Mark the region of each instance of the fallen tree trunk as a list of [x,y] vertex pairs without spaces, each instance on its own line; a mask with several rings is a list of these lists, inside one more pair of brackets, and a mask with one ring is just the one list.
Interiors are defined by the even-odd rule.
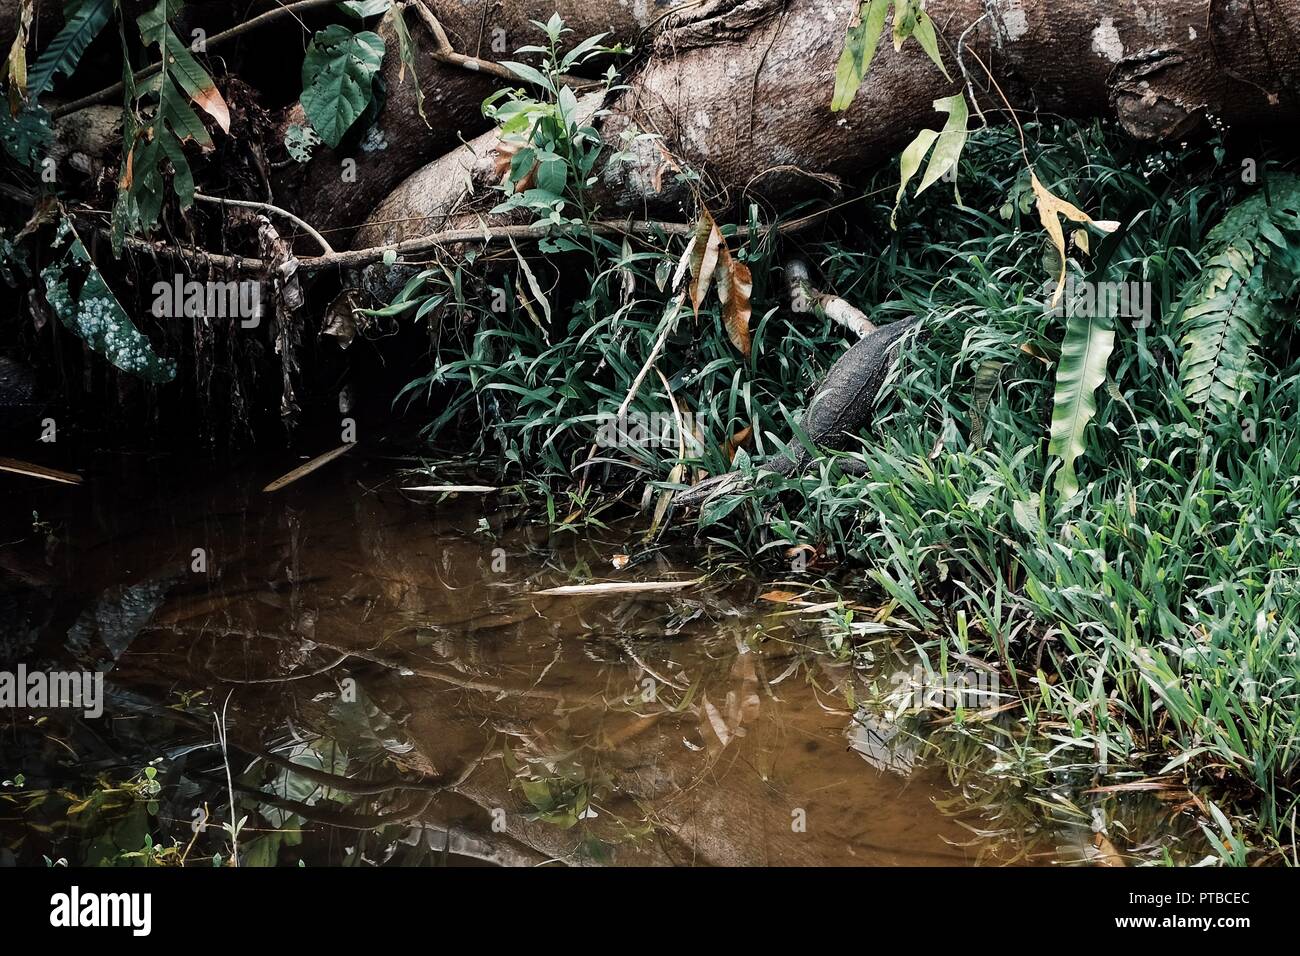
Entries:
[[[388,98],[377,125],[384,145],[376,150],[353,145],[334,150],[321,146],[306,171],[292,170],[283,175],[278,190],[284,201],[295,206],[304,218],[336,237],[342,247],[373,208],[408,176],[434,158],[460,148],[458,144],[486,131],[491,123],[482,115],[482,100],[508,83],[500,78],[442,60],[429,26],[417,10],[408,9],[405,16],[415,47],[415,79],[402,67],[395,28],[386,21],[379,30],[388,51],[381,71]],[[571,42],[607,32],[606,43],[632,45],[643,28],[650,23],[650,4],[592,2],[588,0],[523,0],[502,5],[495,0],[424,0],[458,54],[493,61],[513,60],[536,61],[534,56],[515,56],[515,48],[539,42],[539,31],[530,21],[544,21],[557,12],[573,32],[567,35]],[[424,97],[422,118],[417,104],[416,80]],[[607,60],[588,70],[594,77],[608,65]],[[287,122],[301,122],[301,114],[292,112]],[[344,161],[350,159],[356,164],[345,173]]]
[[[658,133],[675,161],[703,173],[705,200],[718,209],[740,199],[760,200],[775,210],[856,182],[895,155],[920,129],[941,125],[930,103],[966,88],[990,123],[1006,118],[999,88],[1019,112],[1114,117],[1129,134],[1150,142],[1179,140],[1214,120],[1235,127],[1280,130],[1300,117],[1297,72],[1300,67],[1300,2],[1289,0],[1231,3],[1214,0],[1154,0],[1140,8],[1099,0],[1062,4],[1041,0],[932,0],[928,5],[952,79],[946,79],[913,40],[896,52],[884,41],[850,109],[833,114],[829,105],[850,9],[828,10],[820,0],[712,0],[669,19],[654,40],[652,54],[614,105],[602,131],[611,143],[626,129]],[[663,175],[666,154],[654,141],[642,141],[631,161],[605,165],[596,193],[604,214],[689,216],[689,187]],[[411,233],[382,220],[392,209],[448,208],[450,183],[424,170],[400,185],[378,208],[363,233],[368,243]],[[487,139],[473,145],[483,155]]]

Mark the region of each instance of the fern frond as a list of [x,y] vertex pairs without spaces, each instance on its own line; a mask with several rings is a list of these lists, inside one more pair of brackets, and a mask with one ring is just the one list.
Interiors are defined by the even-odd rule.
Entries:
[[1187,402],[1204,408],[1214,418],[1224,418],[1247,391],[1258,369],[1258,343],[1277,318],[1279,302],[1290,292],[1300,274],[1300,216],[1300,177],[1272,177],[1266,187],[1235,207],[1209,232],[1202,252],[1207,257],[1201,274],[1182,295],[1177,313],[1177,335],[1183,351],[1178,374]]
[[31,98],[35,99],[50,88],[57,74],[71,75],[90,43],[110,19],[113,9],[113,0],[85,0],[80,6],[70,10],[65,25],[40,55],[28,71],[28,91]]

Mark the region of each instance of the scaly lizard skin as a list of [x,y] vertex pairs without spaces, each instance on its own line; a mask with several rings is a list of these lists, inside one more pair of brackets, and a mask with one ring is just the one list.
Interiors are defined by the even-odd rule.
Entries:
[[[920,320],[913,318],[883,326],[863,337],[836,361],[810,401],[802,420],[802,428],[816,447],[839,451],[850,448],[857,433],[870,425],[876,398],[896,354],[895,344]],[[674,504],[692,508],[699,507],[716,497],[742,489],[742,475],[732,472],[710,478],[675,495]],[[802,472],[814,457],[802,443],[791,445],[785,454],[768,458],[759,464],[765,469],[787,477]]]

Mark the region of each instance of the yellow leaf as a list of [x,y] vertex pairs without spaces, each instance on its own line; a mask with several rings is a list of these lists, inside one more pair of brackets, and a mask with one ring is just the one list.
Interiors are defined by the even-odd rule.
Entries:
[[1059,257],[1059,269],[1051,305],[1055,309],[1063,293],[1066,268],[1066,257],[1064,233],[1059,217],[1063,216],[1070,221],[1090,224],[1106,232],[1113,232],[1119,225],[1115,221],[1095,221],[1079,208],[1054,194],[1044,186],[1031,168],[1031,183],[1036,199],[1036,206],[1039,217]]
[[939,135],[938,131],[923,128],[904,150],[900,157],[900,183],[890,221],[891,228],[896,230],[896,215],[907,184],[919,170],[922,162]]

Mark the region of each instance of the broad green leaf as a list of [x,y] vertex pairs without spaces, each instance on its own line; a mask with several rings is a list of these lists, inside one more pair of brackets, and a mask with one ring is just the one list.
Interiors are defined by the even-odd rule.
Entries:
[[186,45],[184,45],[169,26],[164,33],[166,54],[169,59],[167,70],[175,82],[198,107],[211,115],[224,133],[229,133],[230,121],[229,108],[210,75],[194,58]]
[[387,13],[392,7],[392,0],[341,0],[340,7],[360,19]]
[[555,88],[550,79],[533,67],[526,64],[513,61],[501,61],[501,65],[505,67],[525,82],[538,86],[555,94]]
[[140,332],[106,284],[74,229],[65,217],[61,223],[50,250],[60,257],[42,271],[47,300],[64,326],[82,338],[90,348],[102,355],[117,368],[152,382],[167,382],[175,378],[175,366],[173,362],[159,358],[146,337]]
[[936,31],[928,14],[921,10],[918,14],[913,34],[929,57],[939,68],[946,78],[952,79],[943,63],[938,46]]
[[920,0],[894,0],[893,35],[894,48],[896,52],[900,50],[904,41],[913,34],[919,18],[920,10]]
[[1075,495],[1079,488],[1074,462],[1085,449],[1085,431],[1097,408],[1095,392],[1105,379],[1107,361],[1113,349],[1115,333],[1109,317],[1102,315],[1093,317],[1073,314],[1067,320],[1066,330],[1056,377],[1049,453],[1062,461],[1056,475],[1055,488],[1063,501]]
[[202,147],[207,148],[212,146],[212,140],[200,118],[190,106],[188,100],[179,90],[170,74],[160,74],[156,89],[159,97],[158,116],[181,142],[196,142]]
[[956,168],[967,139],[968,108],[963,94],[959,93],[933,102],[934,110],[948,113],[949,117],[936,142],[925,173],[915,195],[920,194],[949,170]]
[[907,184],[919,170],[922,162],[939,135],[936,130],[922,129],[904,150],[900,157],[900,182],[890,220],[891,228],[896,229],[896,215]]
[[567,182],[568,172],[568,167],[562,159],[553,156],[539,162],[536,175],[536,187],[544,191],[562,197]]
[[333,24],[316,33],[309,46],[302,68],[303,93],[300,100],[308,120],[327,145],[336,148],[348,130],[369,105],[373,96],[373,78],[380,68],[385,51],[385,43],[379,35],[368,31],[353,33],[341,25]]
[[38,169],[45,154],[45,149],[52,136],[52,130],[48,114],[44,108],[30,104],[12,116],[8,109],[0,108],[0,143],[11,158],[21,165],[33,170]]
[[880,39],[889,5],[889,0],[866,0],[856,12],[846,34],[844,47],[837,66],[831,111],[842,111],[849,107],[869,69]]

